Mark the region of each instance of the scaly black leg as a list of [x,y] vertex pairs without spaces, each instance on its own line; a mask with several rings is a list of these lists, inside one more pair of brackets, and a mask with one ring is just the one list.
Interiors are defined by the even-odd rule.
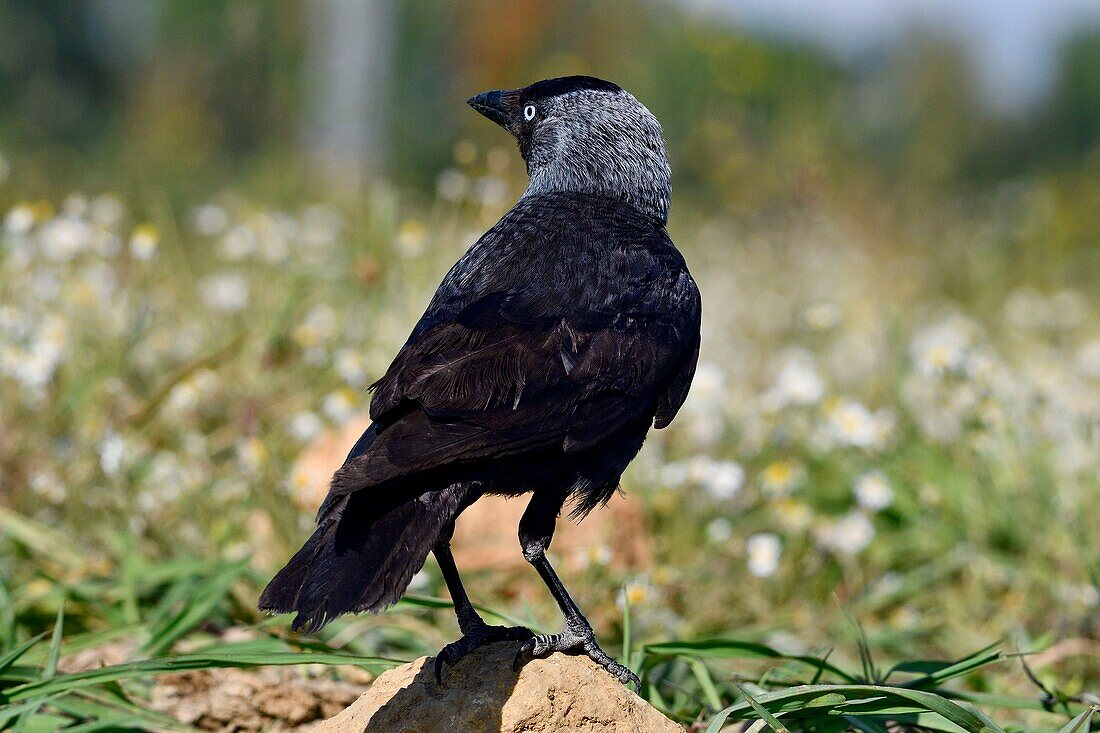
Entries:
[[565,620],[565,629],[559,633],[534,635],[522,644],[512,664],[516,670],[529,659],[547,656],[556,651],[575,654],[583,653],[605,668],[622,683],[632,682],[640,687],[640,680],[631,670],[615,661],[599,647],[592,628],[569,594],[544,554],[552,539],[555,523],[565,498],[563,494],[536,492],[520,522],[520,541],[525,558],[533,565],[557,602]]
[[455,610],[462,637],[444,647],[436,657],[434,667],[437,683],[441,684],[444,665],[454,665],[463,657],[483,645],[500,641],[523,641],[534,636],[529,629],[522,627],[489,626],[477,612],[464,589],[450,547],[450,538],[453,525],[434,547],[433,551],[455,606]]

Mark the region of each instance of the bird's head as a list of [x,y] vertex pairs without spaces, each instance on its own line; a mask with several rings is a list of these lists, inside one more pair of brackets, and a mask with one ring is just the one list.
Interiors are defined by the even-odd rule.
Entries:
[[671,192],[671,173],[660,125],[650,111],[634,97],[613,83],[586,76],[573,76],[540,81],[524,88],[484,92],[469,99],[468,103],[481,114],[505,128],[516,138],[530,178],[526,196],[549,192],[578,192],[596,194],[624,200],[644,212],[666,222]]

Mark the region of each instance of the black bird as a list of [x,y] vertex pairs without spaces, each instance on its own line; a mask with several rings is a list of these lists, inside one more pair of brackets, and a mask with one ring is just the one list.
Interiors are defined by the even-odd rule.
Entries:
[[[695,371],[699,347],[700,301],[697,287],[666,231],[670,192],[670,170],[659,123],[645,106],[615,84],[591,77],[577,76],[541,81],[521,89],[485,92],[467,100],[473,108],[515,136],[531,180],[523,196],[451,269],[385,375],[372,385],[371,423],[336,473],[317,517],[318,529],[264,590],[258,606],[269,612],[297,612],[292,628],[313,633],[342,613],[381,610],[397,602],[432,550],[453,598],[462,638],[446,646],[436,658],[436,674],[482,644],[504,640],[522,640],[515,665],[556,651],[587,654],[624,683],[638,678],[598,647],[593,631],[546,558],[557,518],[568,501],[578,519],[609,500],[651,426],[667,427],[685,399]],[[519,524],[520,547],[557,602],[566,621],[562,633],[536,636],[526,629],[488,626],[477,613],[463,589],[449,545],[456,517],[485,494],[512,495],[533,494]]]

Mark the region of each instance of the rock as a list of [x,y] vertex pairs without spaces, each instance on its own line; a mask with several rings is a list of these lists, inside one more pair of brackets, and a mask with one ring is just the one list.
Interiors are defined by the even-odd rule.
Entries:
[[474,733],[684,733],[684,728],[668,719],[586,657],[558,654],[528,662],[517,674],[511,666],[516,647],[513,642],[485,646],[446,670],[442,686],[435,682],[432,658],[422,658],[382,674],[354,704],[314,729],[317,733],[436,733],[441,730]]
[[345,681],[304,677],[300,671],[283,668],[266,668],[257,670],[219,669],[198,670],[159,676],[153,689],[151,704],[154,709],[167,714],[187,725],[201,730],[240,733],[255,731],[270,733],[311,730],[318,722],[339,712],[355,699],[360,687]]

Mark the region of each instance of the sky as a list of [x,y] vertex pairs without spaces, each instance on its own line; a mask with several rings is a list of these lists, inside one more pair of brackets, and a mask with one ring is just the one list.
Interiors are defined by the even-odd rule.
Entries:
[[1100,0],[677,0],[681,4],[705,15],[719,18],[753,32],[808,41],[822,45],[849,63],[856,63],[866,52],[886,48],[913,28],[933,28],[960,42],[975,63],[975,89],[983,101],[996,111],[1010,115],[1027,109],[1043,99],[1056,75],[1060,42],[1077,29],[1100,28]]

